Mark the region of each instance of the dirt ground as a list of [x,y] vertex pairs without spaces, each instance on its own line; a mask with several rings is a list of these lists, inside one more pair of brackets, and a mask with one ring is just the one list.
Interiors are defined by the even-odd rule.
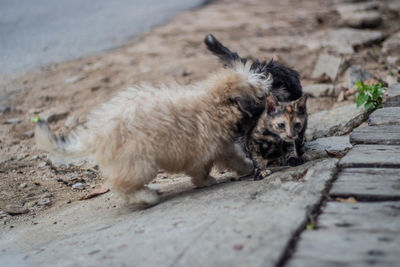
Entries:
[[[7,100],[7,103],[0,101],[1,114],[0,135],[0,209],[9,204],[23,206],[29,210],[27,214],[11,217],[0,212],[0,222],[6,227],[16,221],[33,218],[45,210],[57,208],[79,199],[84,194],[103,183],[103,178],[96,167],[89,164],[80,167],[64,168],[54,167],[47,159],[46,154],[36,149],[31,131],[34,125],[29,119],[37,114],[52,111],[61,115],[49,126],[58,133],[68,133],[69,129],[65,125],[68,118],[75,117],[80,123],[84,123],[86,117],[91,110],[107,100],[117,92],[132,85],[143,82],[155,85],[175,81],[186,84],[201,80],[221,66],[215,57],[206,50],[203,40],[206,34],[211,33],[233,50],[238,51],[241,56],[263,59],[275,58],[300,71],[303,86],[321,81],[310,78],[320,52],[330,52],[324,48],[310,50],[297,40],[305,41],[314,33],[341,26],[339,14],[334,10],[333,1],[310,0],[306,1],[286,0],[249,0],[227,1],[213,1],[204,7],[182,13],[166,24],[155,28],[148,33],[124,46],[102,54],[47,66],[22,74],[17,74],[12,77],[0,77],[2,90],[0,97]],[[387,55],[381,51],[381,42],[356,48],[356,53],[343,56],[347,66],[351,64],[359,64],[382,80],[394,70],[386,62]],[[399,14],[390,10],[383,10],[384,22],[375,29],[388,35],[400,28],[397,18]],[[309,112],[313,113],[336,105],[337,94],[330,97],[318,98],[310,98],[308,105]],[[179,175],[171,176],[161,173],[155,183],[181,179]],[[344,71],[333,84],[340,85],[345,82]],[[79,182],[83,183],[85,189],[72,189],[72,185]],[[6,120],[16,118],[21,122],[5,124]],[[42,200],[50,199],[51,203]]]

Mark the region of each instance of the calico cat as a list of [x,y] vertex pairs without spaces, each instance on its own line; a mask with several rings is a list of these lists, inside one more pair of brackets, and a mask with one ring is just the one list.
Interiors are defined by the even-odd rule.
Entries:
[[[300,82],[299,75],[295,70],[286,66],[278,61],[273,60],[267,61],[261,61],[256,60],[251,64],[251,69],[258,73],[262,73],[265,75],[272,75],[273,81],[271,92],[279,102],[288,102],[296,100],[302,97],[302,87]],[[240,57],[237,53],[230,50],[217,40],[212,34],[208,34],[205,38],[204,41],[208,49],[222,61],[227,67],[231,67],[235,61],[240,61],[245,62],[250,59]],[[301,154],[301,150],[303,143],[303,137],[301,136],[295,143],[291,142],[283,142],[282,147],[278,146],[276,153],[281,154],[280,161],[281,165],[298,165],[302,163]],[[303,135],[306,128],[306,124],[302,124],[302,128],[300,131]],[[272,150],[276,145],[272,145],[269,149]],[[239,141],[239,143],[243,143],[245,141]]]
[[297,160],[302,157],[299,153],[304,142],[304,135],[307,124],[307,113],[306,106],[307,96],[303,96],[297,100],[289,102],[280,102],[271,94],[267,99],[267,106],[258,121],[256,125],[246,138],[245,143],[245,150],[248,157],[252,159],[254,166],[255,176],[254,180],[259,180],[264,178],[272,172],[267,168],[272,161],[281,161],[281,165],[285,165],[284,162],[287,158]]

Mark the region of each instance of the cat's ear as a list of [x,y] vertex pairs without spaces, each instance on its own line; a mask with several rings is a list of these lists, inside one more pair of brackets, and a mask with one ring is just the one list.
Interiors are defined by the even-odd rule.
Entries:
[[299,113],[305,113],[306,111],[307,95],[303,95],[300,99],[297,100],[297,102],[296,106]]
[[269,94],[267,98],[267,112],[269,113],[273,113],[277,111],[278,109],[279,103],[277,99],[274,95],[270,94]]

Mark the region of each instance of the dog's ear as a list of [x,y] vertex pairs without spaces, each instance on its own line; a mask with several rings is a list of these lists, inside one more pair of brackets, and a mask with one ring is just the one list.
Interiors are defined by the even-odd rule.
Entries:
[[220,59],[224,64],[231,65],[235,61],[243,61],[236,52],[233,52],[226,47],[221,44],[212,34],[208,34],[205,38],[204,41],[206,45],[208,50],[210,51]]
[[306,111],[307,95],[303,95],[302,97],[295,101],[297,102],[296,105],[297,109],[299,113],[305,113]]
[[242,112],[248,116],[250,118],[251,118],[255,115],[257,108],[256,104],[253,98],[252,98],[248,96],[236,96],[232,98],[231,97],[231,101],[237,104],[241,112]]
[[270,93],[267,98],[267,112],[270,114],[275,113],[277,110],[279,105],[280,105],[277,99],[274,95]]

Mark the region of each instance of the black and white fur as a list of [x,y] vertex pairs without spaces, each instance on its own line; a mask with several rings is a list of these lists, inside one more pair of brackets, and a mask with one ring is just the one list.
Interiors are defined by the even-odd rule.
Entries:
[[[286,66],[278,61],[272,59],[269,61],[260,61],[256,60],[252,62],[251,69],[258,73],[263,73],[265,76],[272,75],[273,81],[271,92],[280,102],[288,102],[296,100],[302,97],[302,88],[298,71]],[[227,67],[231,67],[237,61],[247,62],[249,59],[240,57],[237,53],[230,50],[216,39],[212,34],[208,34],[204,40],[208,50],[209,50],[221,60]],[[286,153],[280,160],[281,164],[286,165],[298,165],[303,163],[302,156],[302,148],[304,136],[302,134],[297,141],[296,139],[296,147],[294,153]],[[293,150],[289,144],[284,144],[284,150],[288,151]]]

